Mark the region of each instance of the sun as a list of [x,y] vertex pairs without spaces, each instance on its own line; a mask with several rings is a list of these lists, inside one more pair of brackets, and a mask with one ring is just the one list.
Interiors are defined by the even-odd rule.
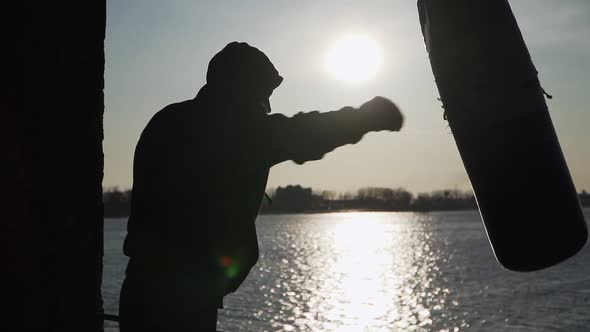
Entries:
[[366,81],[376,76],[382,64],[381,51],[377,42],[373,39],[364,35],[348,35],[338,40],[326,55],[325,60],[325,64],[327,71],[333,75],[336,79],[351,83],[357,83]]

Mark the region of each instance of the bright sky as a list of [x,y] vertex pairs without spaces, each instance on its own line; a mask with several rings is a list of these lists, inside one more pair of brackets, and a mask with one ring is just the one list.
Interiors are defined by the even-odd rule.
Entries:
[[[273,111],[291,115],[301,111],[330,111],[349,105],[358,106],[378,94],[393,99],[402,109],[407,119],[401,133],[371,133],[356,145],[339,148],[321,161],[309,162],[302,166],[287,162],[272,168],[268,187],[298,183],[318,189],[345,191],[367,186],[403,187],[414,192],[448,188],[468,189],[469,184],[452,136],[443,118],[437,92],[421,34],[415,1],[400,0],[366,1],[305,1],[267,0],[253,1],[127,0],[108,2],[105,87],[105,187],[116,186],[128,189],[132,184],[132,162],[135,145],[143,128],[154,113],[170,103],[193,98],[204,83],[207,64],[212,56],[231,41],[245,41],[265,52],[285,79],[271,99]],[[590,113],[588,109],[590,100],[590,1],[514,0],[511,4],[540,75],[542,85],[555,98],[548,103],[562,147],[578,190],[590,190]],[[325,61],[339,41],[352,35],[365,37],[377,45],[379,61],[373,74],[354,82],[339,78]]]

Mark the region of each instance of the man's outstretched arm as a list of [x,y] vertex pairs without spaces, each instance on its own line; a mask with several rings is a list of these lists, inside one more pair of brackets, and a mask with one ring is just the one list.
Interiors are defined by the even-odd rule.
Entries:
[[347,107],[334,111],[322,113],[318,112],[299,113],[291,118],[278,114],[268,116],[266,124],[266,131],[265,144],[271,166],[287,160],[292,160],[299,164],[313,160],[319,160],[327,153],[343,145],[356,143],[368,132],[385,130],[394,131],[399,131],[403,123],[403,117],[397,106],[388,99],[381,97],[377,97],[364,104],[358,109]]

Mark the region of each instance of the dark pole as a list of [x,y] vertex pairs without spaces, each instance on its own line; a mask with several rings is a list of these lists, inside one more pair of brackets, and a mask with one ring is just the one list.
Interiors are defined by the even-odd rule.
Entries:
[[2,123],[2,141],[9,144],[5,150],[10,170],[5,189],[11,194],[4,202],[7,219],[4,236],[6,264],[14,268],[16,273],[2,273],[10,278],[7,305],[15,307],[14,316],[3,321],[3,328],[29,331],[103,331],[102,319],[96,314],[102,311],[101,286],[103,242],[103,210],[102,206],[104,79],[104,49],[106,2],[102,0],[74,1],[60,1],[22,2],[13,13],[19,24],[14,27],[19,37],[12,42],[10,51],[17,54],[17,62],[6,62],[18,72],[12,83],[17,92],[17,103]]

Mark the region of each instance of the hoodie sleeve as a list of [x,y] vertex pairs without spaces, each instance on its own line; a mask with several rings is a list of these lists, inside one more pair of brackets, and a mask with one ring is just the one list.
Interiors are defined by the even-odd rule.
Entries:
[[322,159],[324,155],[340,146],[357,143],[366,132],[381,130],[369,112],[360,111],[351,107],[346,107],[336,111],[321,113],[316,111],[307,113],[299,113],[290,118],[280,114],[267,115],[264,122],[264,149],[271,166],[287,160],[292,160],[299,165],[309,161]]

